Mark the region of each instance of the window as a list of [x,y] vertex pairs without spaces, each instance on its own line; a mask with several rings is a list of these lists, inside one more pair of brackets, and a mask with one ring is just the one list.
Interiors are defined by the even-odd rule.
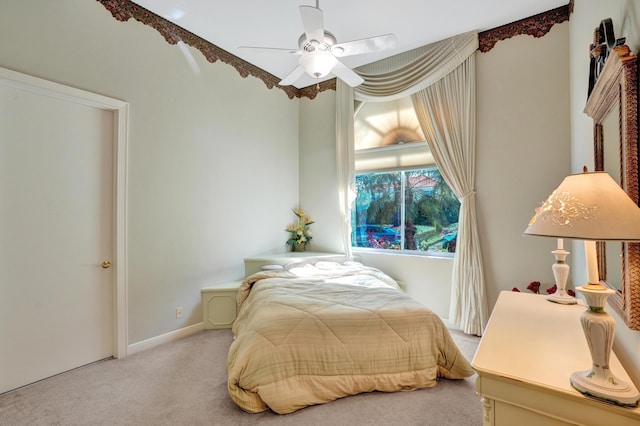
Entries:
[[356,198],[352,207],[352,247],[406,252],[443,253],[454,253],[456,244],[460,203],[444,181],[428,149],[409,98],[400,101],[368,104],[359,107],[355,120]]
[[407,250],[425,252],[455,252],[459,209],[459,202],[442,178],[438,169],[433,167],[402,171],[363,173],[356,174],[357,195],[352,212],[352,246],[370,248],[392,250]]

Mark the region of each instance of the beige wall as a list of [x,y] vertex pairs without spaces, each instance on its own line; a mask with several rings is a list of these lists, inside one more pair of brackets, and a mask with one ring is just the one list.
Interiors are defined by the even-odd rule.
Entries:
[[[128,293],[129,343],[139,342],[201,321],[200,292],[201,287],[244,277],[243,257],[273,251],[283,251],[286,239],[285,226],[292,218],[291,209],[298,204],[298,100],[289,100],[281,90],[268,90],[262,81],[252,77],[242,78],[231,66],[221,63],[210,64],[196,51],[192,52],[202,72],[194,75],[176,46],[169,45],[157,31],[135,20],[120,23],[96,0],[2,0],[0,7],[0,65],[6,68],[130,102],[128,209]],[[184,317],[178,320],[174,317],[176,306],[184,306]]]
[[523,35],[498,42],[494,49],[486,53],[477,53],[477,181],[478,217],[489,306],[492,307],[500,291],[518,287],[522,292],[531,281],[540,281],[545,289],[554,283],[551,266],[555,259],[550,252],[556,247],[556,241],[548,238],[526,237],[522,234],[537,208],[569,172],[570,156],[569,105],[568,79],[569,63],[567,55],[569,23],[565,22],[554,26],[548,34],[541,38]]
[[306,98],[300,99],[299,108],[300,150],[300,204],[312,217],[317,222],[312,225],[314,236],[311,245],[311,250],[343,253],[343,248],[340,229],[340,219],[337,190],[337,172],[335,142],[335,113],[336,91],[328,90],[318,94],[313,100]]
[[[626,37],[626,43],[636,55],[640,52],[640,4],[635,0],[609,0],[605,2],[597,0],[575,0],[574,12],[571,17],[570,44],[571,70],[570,74],[571,84],[571,115],[572,149],[571,163],[573,172],[580,172],[583,164],[593,170],[593,122],[583,112],[587,97],[589,66],[588,48],[593,39],[593,32],[603,18],[612,18],[616,38]],[[608,311],[617,319],[615,349],[636,385],[640,387],[640,333],[629,329],[610,308]],[[587,283],[583,246],[579,241],[573,245],[574,266],[572,270],[574,283]]]

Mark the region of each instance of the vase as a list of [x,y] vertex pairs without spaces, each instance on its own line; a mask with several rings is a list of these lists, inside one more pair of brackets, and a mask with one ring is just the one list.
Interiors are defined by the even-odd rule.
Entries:
[[297,252],[304,252],[306,247],[306,244],[304,243],[298,243],[294,244],[294,251]]

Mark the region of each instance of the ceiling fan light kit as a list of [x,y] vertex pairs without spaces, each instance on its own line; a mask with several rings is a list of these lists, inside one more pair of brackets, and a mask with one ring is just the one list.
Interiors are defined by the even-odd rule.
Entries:
[[300,56],[297,67],[281,80],[279,84],[282,86],[294,84],[305,73],[318,80],[325,77],[331,73],[352,87],[359,85],[364,81],[359,75],[340,61],[337,57],[343,57],[392,49],[396,47],[396,39],[393,34],[389,34],[342,43],[338,43],[334,35],[324,29],[323,14],[316,1],[316,7],[308,6],[299,6],[304,30],[298,41],[299,50],[276,48],[252,47],[240,47],[244,49],[250,49],[265,52],[285,52]]
[[330,73],[337,62],[336,57],[327,51],[317,50],[308,54],[301,56],[298,63],[303,67],[307,74],[317,79],[323,78]]

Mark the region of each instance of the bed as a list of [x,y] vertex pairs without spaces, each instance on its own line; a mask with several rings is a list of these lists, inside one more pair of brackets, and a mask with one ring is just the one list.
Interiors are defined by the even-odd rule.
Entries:
[[290,413],[307,406],[329,402],[339,398],[364,392],[410,390],[435,386],[439,377],[450,379],[459,379],[473,375],[471,366],[458,349],[441,319],[431,311],[402,292],[394,280],[379,270],[354,262],[335,263],[322,261],[257,272],[242,281],[238,294],[238,314],[232,328],[234,336],[227,358],[228,390],[233,401],[245,411],[255,413],[270,409],[279,414]]

